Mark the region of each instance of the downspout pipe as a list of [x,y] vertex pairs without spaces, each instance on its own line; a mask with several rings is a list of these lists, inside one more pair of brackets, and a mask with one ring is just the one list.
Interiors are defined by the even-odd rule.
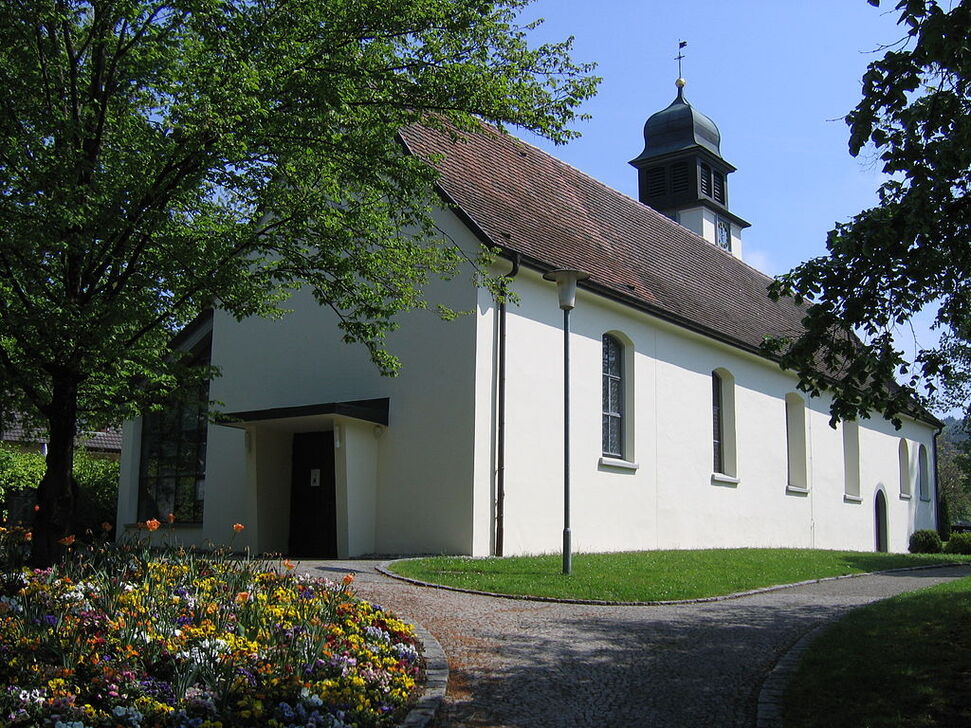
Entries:
[[[495,556],[503,556],[504,542],[505,455],[506,378],[506,325],[507,309],[505,299],[499,301],[499,311],[497,393],[497,441],[496,470],[496,512],[495,535]],[[512,253],[512,270],[503,277],[511,280],[518,274],[520,266],[520,257],[518,253]]]
[[941,518],[941,496],[939,476],[939,451],[938,447],[939,437],[942,433],[944,427],[938,427],[934,433],[932,444],[933,448],[934,467],[935,505],[935,519],[936,529],[940,535],[942,529]]

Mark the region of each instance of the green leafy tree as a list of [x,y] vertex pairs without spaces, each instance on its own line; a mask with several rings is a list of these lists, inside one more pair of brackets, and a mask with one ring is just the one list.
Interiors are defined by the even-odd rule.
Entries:
[[530,0],[11,0],[0,4],[0,339],[0,411],[18,411],[42,423],[50,437],[46,473],[40,485],[34,559],[43,564],[57,557],[57,541],[68,534],[74,503],[71,484],[74,432],[135,414],[190,378],[210,376],[166,351],[172,333],[210,306],[239,317],[275,315],[289,291],[305,285],[341,318],[345,341],[365,344],[382,371],[393,372],[397,362],[380,348],[399,311],[422,305],[422,288],[430,276],[452,274],[459,256],[437,233],[431,217],[435,171],[406,153],[395,133],[408,124],[437,125],[455,132],[475,128],[479,119],[524,127],[556,141],[566,141],[578,102],[594,93],[597,80],[569,58],[570,42],[532,46],[517,15]]
[[[803,390],[815,395],[827,388],[834,396],[831,413],[835,419],[864,417],[874,408],[899,425],[899,415],[912,409],[914,390],[928,398],[942,380],[951,383],[950,401],[969,406],[967,383],[971,381],[971,357],[958,355],[971,337],[971,205],[967,194],[971,180],[971,100],[968,93],[971,76],[971,0],[943,3],[932,0],[900,0],[895,6],[906,36],[870,65],[863,79],[862,100],[846,118],[850,131],[849,150],[855,156],[865,149],[874,150],[889,178],[879,189],[879,202],[828,233],[828,255],[805,262],[772,283],[770,294],[808,302],[804,333],[792,339],[766,342],[768,350],[779,355],[783,366],[798,372]],[[941,345],[924,346],[910,362],[894,342],[894,332],[925,307],[936,311],[935,325],[947,335]],[[896,386],[899,375],[909,387]]]

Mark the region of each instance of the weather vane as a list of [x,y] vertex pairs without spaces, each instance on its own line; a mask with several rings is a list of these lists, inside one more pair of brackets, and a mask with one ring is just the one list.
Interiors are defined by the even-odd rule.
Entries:
[[679,40],[679,46],[678,44],[679,53],[675,58],[678,62],[678,77],[681,78],[683,77],[682,70],[682,61],[684,57],[683,50],[687,45],[687,41]]

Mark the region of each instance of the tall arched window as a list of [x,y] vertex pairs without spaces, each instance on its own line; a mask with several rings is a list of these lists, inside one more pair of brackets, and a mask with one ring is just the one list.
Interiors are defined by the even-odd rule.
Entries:
[[715,474],[727,475],[734,478],[736,473],[735,397],[734,399],[735,381],[731,373],[724,369],[716,369],[711,373],[712,387],[713,461],[713,470]]
[[919,497],[924,501],[930,500],[929,474],[929,470],[927,448],[921,443],[918,453],[918,487]]
[[858,500],[860,496],[860,462],[859,423],[854,420],[844,420],[841,425],[843,444],[844,472],[844,494],[850,500]]
[[911,476],[910,469],[909,448],[905,439],[900,439],[898,447],[899,488],[901,497],[907,498],[911,498]]
[[805,402],[802,397],[795,393],[788,393],[785,398],[787,446],[788,484],[791,489],[805,491],[808,487],[806,411]]
[[624,430],[624,388],[623,384],[624,352],[623,346],[617,338],[606,333],[602,338],[603,345],[602,388],[602,450],[604,456],[622,459],[625,457],[624,446],[625,435]]

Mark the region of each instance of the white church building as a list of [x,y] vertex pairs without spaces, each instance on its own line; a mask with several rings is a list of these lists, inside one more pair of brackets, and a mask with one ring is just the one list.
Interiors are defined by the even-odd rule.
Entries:
[[721,156],[717,126],[687,102],[679,85],[677,98],[644,125],[645,147],[636,159],[640,200],[629,198],[527,143],[487,128],[458,142],[423,128],[401,134],[411,154],[441,156],[439,227],[472,255],[485,243],[503,251],[497,263],[518,299],[502,306],[466,279],[437,282],[428,289],[428,300],[472,313],[446,323],[430,312],[410,312],[388,344],[404,365],[398,378],[381,377],[363,347],[343,344],[335,316],[307,295],[295,295],[283,320],[248,319],[240,322],[217,310],[185,330],[176,343],[221,368],[208,393],[232,421],[214,425],[200,409],[184,405],[125,424],[118,519],[121,525],[176,514],[175,531],[184,543],[227,542],[235,522],[247,526],[233,544],[305,557],[435,553],[486,555],[559,551],[563,521],[563,322],[555,285],[543,275],[561,267],[585,271],[570,318],[571,529],[575,552],[751,546],[905,551],[912,531],[936,526],[935,436],[939,423],[929,415],[906,417],[899,431],[881,417],[829,427],[828,397],[810,399],[796,389],[797,379],[759,351],[763,338],[799,331],[801,312],[790,300],[771,301],[765,292],[769,279],[741,259],[741,231],[749,225],[728,208],[728,176],[735,169]]

